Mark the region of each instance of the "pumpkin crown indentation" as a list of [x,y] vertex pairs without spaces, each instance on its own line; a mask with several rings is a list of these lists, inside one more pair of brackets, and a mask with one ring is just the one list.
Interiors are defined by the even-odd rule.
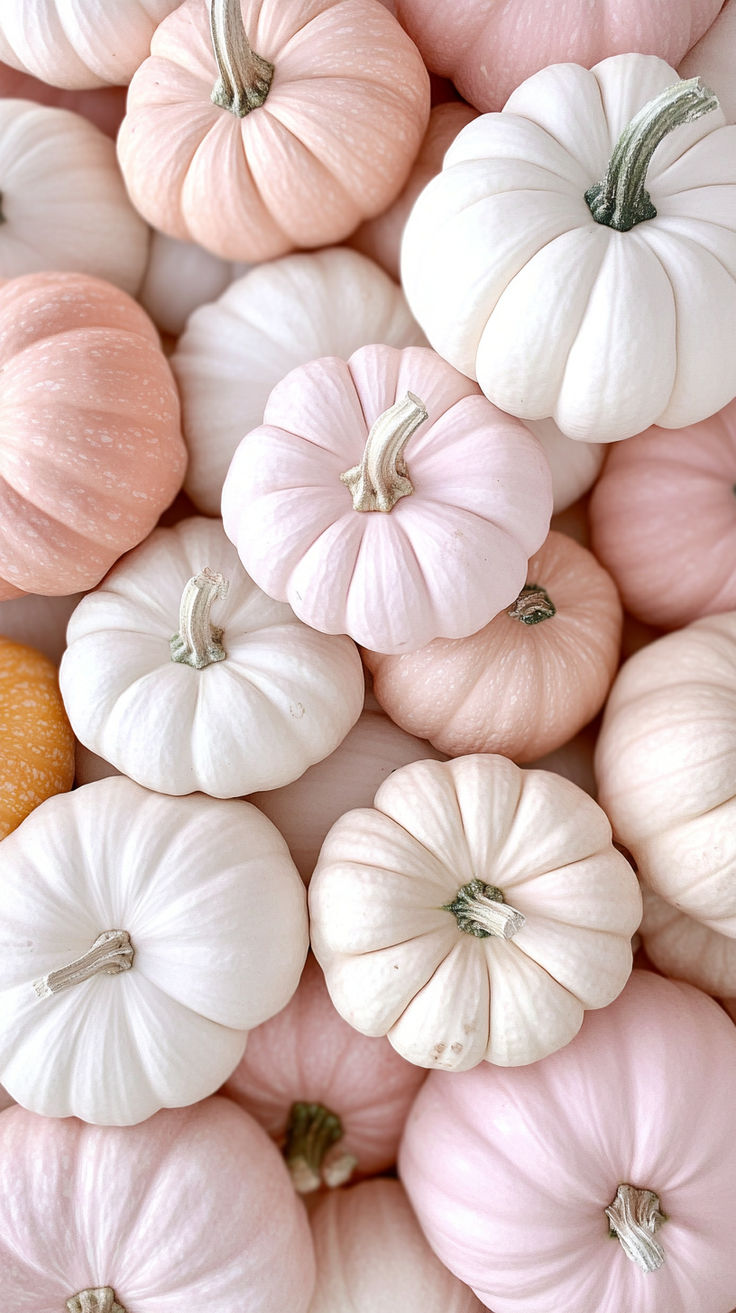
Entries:
[[213,50],[218,70],[218,77],[211,94],[212,102],[241,118],[262,105],[268,96],[274,73],[274,65],[254,52],[248,40],[243,21],[240,0],[211,0],[210,23]]
[[549,595],[544,588],[536,584],[525,584],[512,606],[506,613],[509,617],[516,619],[527,625],[534,625],[553,617],[556,613],[556,608]]
[[199,670],[211,664],[226,659],[227,653],[222,645],[223,629],[212,624],[209,616],[214,600],[226,598],[230,583],[223,576],[206,567],[187,582],[182,594],[179,613],[179,630],[170,640],[171,661],[190,665]]
[[39,999],[45,999],[66,989],[86,981],[96,974],[117,974],[133,967],[134,951],[128,932],[124,930],[109,930],[101,933],[87,951],[63,966],[50,972],[33,982],[34,991]]
[[400,498],[411,495],[414,490],[408,476],[403,454],[407,443],[416,430],[429,416],[423,401],[408,391],[405,396],[379,415],[370,428],[361,463],[342,473],[339,477],[353,495],[353,508],[357,511],[377,511],[390,512]]
[[524,926],[527,917],[506,902],[503,892],[497,887],[486,883],[479,879],[474,879],[459,889],[453,901],[441,907],[455,916],[459,929],[478,938],[494,936],[509,940]]
[[344,1184],[351,1176],[358,1159],[343,1152],[334,1156],[330,1151],[344,1135],[341,1118],[322,1104],[297,1101],[291,1105],[283,1153],[297,1193],[311,1193],[323,1184],[334,1187]]
[[610,1235],[618,1239],[627,1257],[645,1272],[657,1271],[665,1262],[664,1250],[654,1236],[656,1230],[667,1217],[661,1210],[659,1197],[651,1190],[638,1188],[628,1184],[620,1184],[614,1199],[605,1210],[610,1226]]

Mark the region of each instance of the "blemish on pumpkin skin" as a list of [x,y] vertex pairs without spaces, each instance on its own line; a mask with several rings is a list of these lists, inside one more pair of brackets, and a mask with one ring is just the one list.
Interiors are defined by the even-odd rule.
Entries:
[[456,1054],[460,1054],[463,1049],[463,1044],[459,1042],[454,1042],[451,1046],[451,1051]]
[[289,712],[293,719],[301,719],[305,714],[305,707],[300,701],[295,704],[290,704]]

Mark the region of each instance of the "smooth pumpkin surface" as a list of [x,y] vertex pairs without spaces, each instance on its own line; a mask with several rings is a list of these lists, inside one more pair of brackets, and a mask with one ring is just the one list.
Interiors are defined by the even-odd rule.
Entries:
[[55,86],[80,89],[127,83],[148,52],[150,41],[157,24],[176,7],[178,0],[116,0],[112,6],[107,0],[32,0],[6,0],[0,19],[0,57],[7,63]]
[[236,279],[247,272],[248,266],[224,261],[194,243],[181,241],[154,230],[151,237],[148,261],[138,297],[141,304],[161,331],[177,337],[184,331],[189,315],[198,307],[214,300]]
[[640,930],[643,946],[654,967],[668,977],[683,980],[715,996],[736,996],[736,943],[733,938],[720,933],[680,911],[651,890],[643,887],[644,912]]
[[59,691],[56,666],[37,650],[0,636],[0,840],[16,828],[32,810],[47,798],[71,788],[74,776],[74,739]]
[[678,67],[682,77],[701,76],[716,92],[729,122],[736,122],[736,91],[732,74],[736,49],[736,3],[732,0],[726,0],[720,12],[705,34],[688,53]]

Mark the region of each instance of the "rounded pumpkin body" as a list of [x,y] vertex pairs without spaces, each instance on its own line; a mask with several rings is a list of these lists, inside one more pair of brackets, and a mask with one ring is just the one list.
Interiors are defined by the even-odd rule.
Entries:
[[275,1149],[258,1126],[230,1102],[214,1097],[191,1108],[163,1111],[139,1126],[125,1129],[90,1127],[74,1119],[56,1120],[38,1117],[18,1107],[0,1116],[0,1190],[13,1201],[12,1233],[4,1226],[0,1235],[0,1260],[7,1297],[16,1313],[46,1313],[67,1308],[147,1313],[185,1307],[191,1300],[215,1313],[241,1313],[245,1303],[258,1313],[306,1313],[314,1282],[314,1255],[306,1217]]
[[226,262],[195,244],[178,240],[159,232],[152,232],[148,262],[139,294],[140,303],[161,331],[177,337],[184,331],[189,315],[200,306],[215,300],[237,278],[247,272],[248,266]]
[[179,404],[175,386],[151,321],[127,295],[103,281],[79,274],[45,273],[14,279],[0,291],[0,600],[22,592],[63,595],[93,587],[119,556],[147,535],[180,486],[187,458],[179,426]]
[[78,1117],[102,1125],[129,1125],[149,1117],[162,1106],[185,1106],[215,1091],[241,1059],[247,1031],[284,1007],[296,988],[308,947],[304,889],[280,834],[258,811],[242,801],[218,801],[199,796],[182,800],[149,793],[127,779],[113,777],[46,801],[4,842],[2,950],[0,965],[0,1080],[19,1103],[46,1117]]
[[16,828],[32,810],[47,798],[71,789],[74,777],[74,739],[59,691],[56,667],[45,656],[30,647],[0,636],[0,840]]
[[589,552],[562,534],[551,532],[542,547],[529,559],[526,583],[512,606],[496,615],[484,628],[464,639],[438,639],[416,652],[392,656],[366,651],[363,656],[373,677],[375,696],[394,721],[412,734],[428,739],[436,748],[452,757],[475,752],[496,752],[523,763],[563,746],[601,709],[617,669],[620,649],[622,614],[614,583]]
[[271,389],[294,368],[329,354],[347,359],[359,347],[375,342],[401,347],[426,343],[409,311],[401,289],[369,259],[347,249],[333,248],[312,253],[292,255],[257,268],[228,287],[216,302],[194,310],[171,360],[181,393],[184,431],[190,455],[185,487],[196,506],[204,513],[219,516],[223,482],[233,455],[243,436],[261,423]]
[[[493,1313],[547,1313],[553,1306],[574,1313],[619,1313],[623,1308],[651,1313],[726,1313],[736,1298],[732,1235],[736,1146],[732,1092],[736,1087],[736,1031],[716,1003],[687,985],[636,971],[623,994],[609,1007],[586,1018],[580,1035],[564,1050],[526,1069],[502,1071],[485,1066],[455,1077],[433,1072],[416,1098],[400,1150],[400,1175],[429,1243],[448,1268],[470,1285]],[[620,1207],[606,1215],[624,1188],[639,1225],[622,1224]],[[642,1268],[615,1236],[620,1235],[650,1266]],[[657,1202],[641,1198],[647,1190]]]
[[678,910],[645,886],[643,892],[644,911],[640,932],[643,947],[654,967],[668,977],[685,981],[715,996],[736,997],[736,943],[733,938],[718,932]]
[[736,857],[736,611],[695,621],[687,628],[654,641],[632,656],[620,670],[609,696],[597,744],[595,762],[600,801],[609,816],[616,838],[631,852],[643,882],[680,911],[724,935],[736,938],[736,891],[727,877]]
[[736,47],[736,5],[733,0],[725,0],[723,6],[703,37],[692,48],[678,66],[682,77],[701,76],[715,91],[728,121],[736,123],[736,89],[733,82],[732,72]]
[[590,499],[590,518],[594,552],[615,580],[627,610],[646,623],[668,629],[680,628],[701,616],[736,609],[736,401],[701,424],[673,433],[656,427],[612,448],[604,471]]
[[526,420],[526,425],[542,445],[550,465],[553,480],[554,514],[559,515],[568,509],[592,487],[599,475],[605,458],[606,448],[593,442],[575,441],[565,436],[552,419]]
[[[151,224],[174,237],[196,241],[223,259],[254,262],[274,258],[298,247],[316,247],[344,239],[363,220],[379,213],[394,200],[407,178],[427,124],[430,102],[428,76],[418,52],[394,18],[375,0],[294,0],[286,12],[280,0],[226,0],[212,9],[214,31],[220,14],[223,57],[220,83],[207,7],[198,0],[185,0],[154,34],[150,54],[133,77],[118,141],[120,163],[132,201]],[[211,98],[216,83],[223,89],[225,64],[238,64],[230,38],[239,23],[247,49],[235,76],[245,84],[248,109],[240,110],[229,96]],[[255,97],[265,63],[271,68],[265,93]],[[255,55],[258,68],[252,79],[248,71]]]
[[622,990],[631,970],[631,936],[642,914],[637,881],[626,859],[612,847],[607,819],[593,800],[569,782],[547,771],[523,771],[503,757],[478,755],[445,762],[415,762],[393,773],[378,790],[373,808],[348,812],[328,832],[309,890],[312,948],[324,971],[331,997],[340,1014],[366,1035],[387,1034],[398,1053],[421,1066],[463,1071],[484,1060],[506,1066],[533,1062],[569,1042],[582,1023],[585,1007],[603,1007]]

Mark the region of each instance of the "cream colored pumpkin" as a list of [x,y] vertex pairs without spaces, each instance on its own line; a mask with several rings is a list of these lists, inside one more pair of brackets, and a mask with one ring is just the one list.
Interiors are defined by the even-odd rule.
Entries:
[[0,60],[55,86],[82,89],[108,84],[126,84],[148,53],[150,41],[157,24],[179,4],[180,0],[84,0],[4,0],[0,17]]
[[715,996],[736,996],[736,941],[678,910],[645,886],[642,891],[644,910],[640,931],[643,947],[652,964],[666,976],[685,981]]
[[155,230],[151,237],[149,256],[138,298],[141,304],[161,331],[176,337],[183,332],[189,316],[196,308],[217,298],[234,280],[247,272],[249,266],[226,262],[195,244],[170,237]]

